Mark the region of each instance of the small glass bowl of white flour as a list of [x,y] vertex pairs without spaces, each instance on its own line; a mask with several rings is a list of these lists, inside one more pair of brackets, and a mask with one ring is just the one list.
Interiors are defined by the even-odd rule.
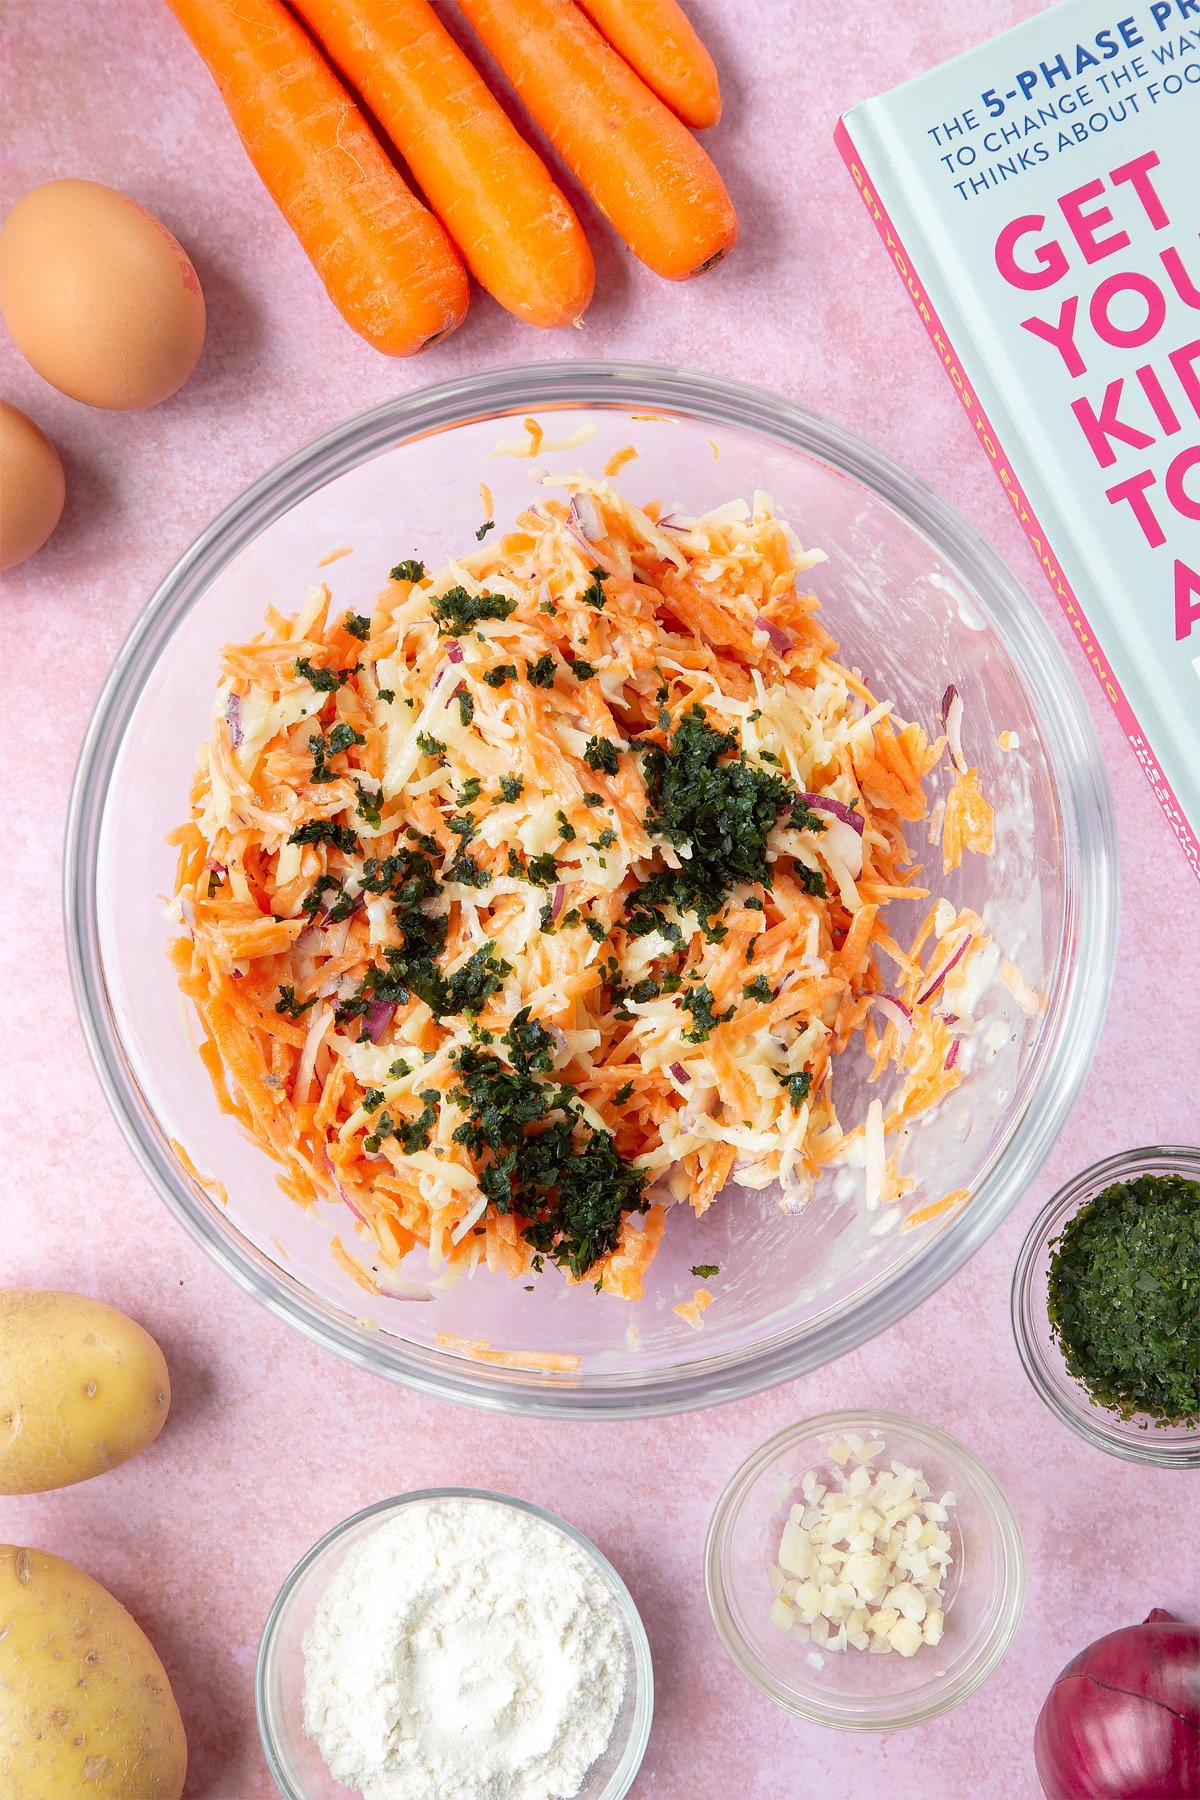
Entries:
[[284,1583],[264,1629],[256,1671],[256,1705],[266,1761],[287,1800],[484,1800],[621,1800],[633,1783],[648,1741],[653,1707],[653,1678],[647,1637],[629,1591],[606,1559],[573,1527],[530,1503],[486,1491],[436,1488],[383,1501],[344,1520],[311,1549]]

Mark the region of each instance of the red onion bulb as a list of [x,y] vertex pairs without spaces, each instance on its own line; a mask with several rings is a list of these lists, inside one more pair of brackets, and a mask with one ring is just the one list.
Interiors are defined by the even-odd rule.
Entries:
[[1156,1607],[1143,1623],[1108,1633],[1079,1654],[1061,1670],[1039,1714],[1034,1737],[1035,1764],[1047,1800],[1177,1800],[1200,1792],[1200,1630]]

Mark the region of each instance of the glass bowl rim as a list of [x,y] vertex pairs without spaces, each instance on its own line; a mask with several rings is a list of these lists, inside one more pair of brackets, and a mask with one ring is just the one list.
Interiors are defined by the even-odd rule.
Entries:
[[653,1661],[645,1628],[635,1601],[621,1575],[598,1547],[572,1523],[532,1502],[495,1490],[456,1486],[415,1489],[371,1503],[333,1525],[299,1559],[280,1586],[263,1626],[256,1658],[254,1682],[255,1709],[260,1739],[271,1777],[286,1800],[308,1800],[308,1796],[295,1788],[283,1771],[276,1746],[278,1737],[267,1692],[268,1670],[282,1623],[303,1578],[353,1529],[371,1518],[394,1514],[420,1501],[452,1499],[480,1500],[497,1503],[528,1514],[564,1533],[585,1555],[611,1587],[631,1641],[631,1673],[634,1683],[634,1707],[629,1736],[619,1767],[597,1800],[623,1800],[638,1773],[649,1741],[654,1711]]
[[[712,1512],[704,1549],[705,1592],[714,1626],[730,1660],[762,1692],[783,1709],[824,1727],[853,1732],[879,1732],[916,1726],[948,1712],[976,1691],[1005,1657],[1022,1618],[1027,1581],[1027,1567],[1023,1536],[1013,1506],[987,1465],[960,1439],[932,1423],[886,1409],[851,1408],[815,1414],[779,1431],[745,1459],[725,1486]],[[889,1696],[878,1707],[868,1696],[847,1706],[860,1709],[859,1716],[833,1716],[819,1701],[803,1699],[783,1689],[734,1626],[722,1569],[722,1554],[731,1540],[732,1522],[749,1489],[771,1462],[806,1439],[832,1433],[874,1431],[876,1427],[911,1437],[964,1469],[986,1502],[1005,1558],[1006,1580],[995,1629],[971,1661],[944,1684],[937,1697],[920,1706],[904,1704],[904,1696]]]
[[[1200,1468],[1200,1427],[1173,1438],[1168,1432],[1184,1433],[1185,1427],[1169,1427],[1156,1432],[1152,1426],[1131,1436],[1128,1422],[1088,1400],[1084,1387],[1068,1374],[1060,1350],[1050,1350],[1033,1324],[1039,1297],[1035,1291],[1036,1267],[1042,1252],[1072,1214],[1107,1186],[1149,1170],[1161,1173],[1181,1172],[1200,1182],[1200,1147],[1159,1143],[1115,1153],[1085,1168],[1058,1188],[1031,1224],[1018,1253],[1012,1282],[1010,1307],[1012,1327],[1021,1364],[1035,1392],[1056,1418],[1094,1448],[1125,1460],[1163,1468]],[[1061,1387],[1049,1373],[1053,1366],[1066,1379]]]
[[[77,1012],[101,1088],[135,1157],[169,1209],[228,1276],[293,1328],[354,1363],[434,1396],[537,1416],[630,1417],[683,1411],[732,1400],[805,1373],[866,1342],[925,1300],[969,1259],[1009,1212],[1048,1154],[1087,1073],[1102,1027],[1113,972],[1118,890],[1115,827],[1101,753],[1082,692],[1051,630],[1009,569],[964,518],[900,463],[850,430],[761,389],[699,372],[650,364],[573,361],[507,367],[413,391],[351,417],[268,470],[206,526],[159,584],[114,660],[83,739],[69,804],[64,851],[64,917],[67,958]],[[385,448],[501,412],[588,408],[673,411],[704,423],[739,428],[826,463],[879,497],[962,571],[1029,693],[1060,811],[1065,900],[1050,1007],[1004,1139],[978,1173],[973,1200],[897,1275],[881,1277],[840,1314],[806,1330],[778,1332],[748,1351],[738,1348],[651,1370],[550,1377],[473,1363],[443,1350],[365,1333],[278,1268],[264,1252],[210,1216],[175,1161],[130,1069],[109,1008],[100,948],[96,873],[103,813],[123,735],[153,666],[206,588],[260,530],[343,472]],[[1062,981],[1063,966],[1072,962],[1090,973],[1086,981]]]

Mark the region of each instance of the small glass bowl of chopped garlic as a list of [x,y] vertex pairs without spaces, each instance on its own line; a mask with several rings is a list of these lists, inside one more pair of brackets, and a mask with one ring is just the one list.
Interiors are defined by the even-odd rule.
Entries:
[[784,1430],[756,1451],[734,1475],[715,1509],[706,1544],[705,1579],[710,1610],[725,1649],[743,1673],[780,1706],[818,1724],[849,1731],[883,1731],[919,1724],[953,1708],[981,1685],[1001,1661],[1020,1621],[1025,1591],[1025,1553],[1015,1514],[988,1470],[964,1444],[930,1424],[892,1412],[845,1412],[817,1415]]

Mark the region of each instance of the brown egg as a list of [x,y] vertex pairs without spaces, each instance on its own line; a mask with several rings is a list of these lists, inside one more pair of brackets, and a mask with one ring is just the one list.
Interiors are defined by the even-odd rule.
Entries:
[[7,570],[26,560],[42,547],[57,526],[66,496],[62,465],[54,447],[31,418],[7,402],[0,402],[0,570]]
[[0,311],[19,350],[44,379],[75,399],[109,410],[152,406],[175,392],[195,369],[205,338],[205,304],[195,269],[177,240],[153,214],[112,188],[90,181],[63,179],[31,189],[11,209],[0,231]]

